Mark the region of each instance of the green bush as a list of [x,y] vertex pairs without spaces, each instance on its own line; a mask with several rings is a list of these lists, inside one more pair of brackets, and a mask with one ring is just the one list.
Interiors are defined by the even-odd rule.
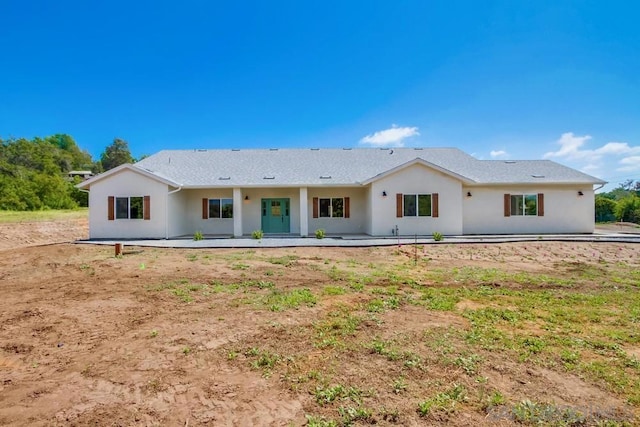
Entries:
[[315,230],[315,237],[318,239],[323,239],[325,236],[325,230],[323,229],[319,229]]
[[434,232],[433,235],[434,242],[435,241],[442,241],[444,237],[443,237],[442,233],[438,232]]
[[199,241],[204,239],[204,236],[202,232],[201,231],[197,231],[194,233],[193,240],[195,241]]
[[252,233],[252,238],[255,239],[259,240],[262,239],[264,234],[262,230],[254,230]]

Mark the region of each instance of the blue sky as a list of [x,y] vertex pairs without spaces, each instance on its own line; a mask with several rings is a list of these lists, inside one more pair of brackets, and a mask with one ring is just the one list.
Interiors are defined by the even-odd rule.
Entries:
[[616,183],[628,178],[640,179],[640,28],[636,22],[640,8],[627,1],[489,1],[257,1],[235,2],[207,1],[0,1],[0,138],[69,134],[96,158],[115,136],[127,140],[135,157],[163,149],[196,148],[410,146],[456,146],[480,158],[548,158]]

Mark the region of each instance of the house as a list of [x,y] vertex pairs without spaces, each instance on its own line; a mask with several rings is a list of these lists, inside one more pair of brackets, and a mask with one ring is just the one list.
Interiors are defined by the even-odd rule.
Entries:
[[133,164],[122,165],[78,184],[78,188],[89,191],[90,238],[168,238],[193,235],[197,230],[206,235],[237,236],[250,235],[253,230],[263,230],[265,234],[308,235],[321,228],[328,234],[365,234],[374,236],[427,235],[437,232],[447,235],[494,234],[592,233],[594,229],[594,186],[606,184],[602,180],[548,160],[479,160],[455,148],[347,148],[330,149],[164,150]]

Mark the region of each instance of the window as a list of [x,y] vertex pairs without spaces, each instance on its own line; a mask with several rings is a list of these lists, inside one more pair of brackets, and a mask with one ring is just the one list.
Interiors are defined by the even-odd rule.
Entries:
[[431,194],[403,194],[403,216],[432,216],[432,198]]
[[510,195],[510,216],[538,216],[538,195],[534,194],[525,194],[523,195]]
[[329,217],[340,218],[344,217],[344,204],[345,206],[344,198],[319,198],[319,217]]
[[115,214],[116,219],[143,219],[144,217],[143,213],[144,209],[143,197],[115,197]]
[[323,198],[313,197],[313,218],[350,218],[350,197],[327,198]]
[[[233,218],[233,199],[203,199],[203,206],[206,206],[207,208],[203,213],[203,219],[212,218]],[[208,214],[205,218],[204,214]]]
[[408,194],[396,193],[396,217],[400,218],[405,216],[414,217],[428,217],[439,218],[439,197],[438,193],[424,194]]

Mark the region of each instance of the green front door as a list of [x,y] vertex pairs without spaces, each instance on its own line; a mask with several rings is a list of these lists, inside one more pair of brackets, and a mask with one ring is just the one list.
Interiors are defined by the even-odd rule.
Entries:
[[262,217],[262,229],[264,233],[290,233],[290,200],[286,198],[284,199],[262,199],[261,203]]

